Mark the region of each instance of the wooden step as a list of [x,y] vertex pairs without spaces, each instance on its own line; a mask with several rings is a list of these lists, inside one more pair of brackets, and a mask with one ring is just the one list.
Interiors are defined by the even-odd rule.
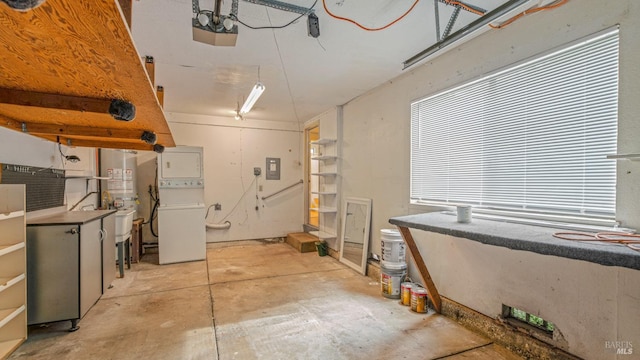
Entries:
[[312,235],[308,233],[302,232],[297,233],[291,233],[287,235],[286,242],[297,250],[302,253],[308,252],[312,252],[317,251],[316,249],[315,242],[318,241],[318,237]]

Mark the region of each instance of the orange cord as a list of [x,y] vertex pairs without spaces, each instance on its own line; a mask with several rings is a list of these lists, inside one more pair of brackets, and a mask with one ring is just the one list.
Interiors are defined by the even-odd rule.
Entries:
[[501,29],[509,25],[520,18],[526,15],[532,14],[541,11],[546,10],[550,10],[561,6],[566,4],[570,0],[560,0],[551,4],[542,7],[538,7],[526,10],[522,12],[507,20],[499,25],[493,25],[489,24],[490,27],[494,29]]
[[607,243],[615,243],[624,245],[636,251],[640,251],[640,235],[636,234],[620,232],[600,232],[595,234],[579,232],[558,232],[551,235],[554,237],[566,240],[579,241],[595,241]]
[[402,15],[398,18],[386,25],[382,27],[376,28],[368,28],[353,20],[348,18],[342,17],[335,15],[329,11],[326,4],[326,0],[323,0],[323,5],[325,10],[330,16],[339,20],[343,20],[354,24],[364,30],[369,31],[376,31],[383,30],[391,26],[402,19],[412,11],[417,4],[418,4],[419,0],[416,0],[410,8]]
[[444,0],[444,2],[450,5],[454,6],[458,6],[470,12],[480,16],[483,16],[485,13],[482,12],[472,8],[463,3],[453,0]]

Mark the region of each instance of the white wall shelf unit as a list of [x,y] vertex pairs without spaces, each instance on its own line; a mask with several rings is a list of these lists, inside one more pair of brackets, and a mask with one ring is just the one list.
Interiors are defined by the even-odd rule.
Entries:
[[318,206],[311,209],[318,212],[319,216],[318,223],[319,231],[310,232],[321,240],[332,240],[337,239],[338,209],[337,197],[338,167],[337,165],[338,161],[337,140],[332,138],[321,138],[310,143],[317,146],[318,153],[310,159],[318,162],[317,172],[311,173],[312,176],[317,176],[319,179],[318,189],[311,193],[319,195]]
[[26,228],[25,205],[25,185],[0,185],[0,358],[5,359],[20,346],[27,339],[26,294]]
[[312,194],[321,195],[335,195],[338,193],[334,191],[312,191]]
[[317,236],[320,240],[325,240],[334,239],[336,238],[336,234],[323,231],[310,231],[310,234]]
[[322,155],[320,156],[312,157],[312,160],[333,160],[337,159],[337,156],[331,155]]
[[326,138],[321,138],[319,139],[310,143],[313,145],[325,145],[334,144],[338,141],[336,139]]

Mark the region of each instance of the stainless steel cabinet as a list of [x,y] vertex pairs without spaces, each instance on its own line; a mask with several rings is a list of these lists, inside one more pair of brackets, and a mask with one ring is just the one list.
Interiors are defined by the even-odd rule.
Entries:
[[[107,288],[115,276],[114,266],[115,262],[114,238],[110,238],[115,231],[115,220],[113,214],[107,214],[90,220],[67,224],[62,221],[50,224],[43,221],[36,224],[30,224],[27,228],[27,316],[29,325],[67,320],[72,322],[71,331],[78,329],[77,323],[99,299],[103,292],[103,288]],[[105,267],[111,267],[112,278],[108,277]],[[110,262],[103,265],[105,259]]]
[[28,258],[27,262],[28,286],[27,293],[28,325],[49,322],[61,320],[72,320],[81,318],[80,307],[80,241],[80,227],[76,225],[59,225],[55,226],[40,226],[27,228],[27,250]]

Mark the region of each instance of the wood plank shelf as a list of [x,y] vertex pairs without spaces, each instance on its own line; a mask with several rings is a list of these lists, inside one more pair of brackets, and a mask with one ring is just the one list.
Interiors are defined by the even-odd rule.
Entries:
[[8,213],[3,213],[5,214],[0,213],[0,221],[24,216],[24,211],[15,211]]
[[25,247],[25,243],[24,242],[21,242],[10,245],[3,245],[5,246],[0,245],[0,256],[3,256],[23,248]]
[[0,278],[0,292],[5,291],[3,290],[7,289],[21,281],[25,279],[26,277],[24,273],[23,273],[14,277],[8,278]]
[[0,126],[70,146],[76,146],[160,151],[164,147],[175,147],[175,142],[142,59],[135,48],[132,37],[118,1],[102,0],[92,1],[90,6],[81,1],[48,0],[37,8],[22,12],[5,8],[1,13],[0,41],[10,50],[0,53]]
[[4,327],[6,325],[12,320],[25,311],[26,307],[25,305],[22,305],[16,308],[0,309],[0,328]]
[[20,338],[0,342],[0,355],[3,354],[10,354],[16,350],[25,340],[26,339]]

